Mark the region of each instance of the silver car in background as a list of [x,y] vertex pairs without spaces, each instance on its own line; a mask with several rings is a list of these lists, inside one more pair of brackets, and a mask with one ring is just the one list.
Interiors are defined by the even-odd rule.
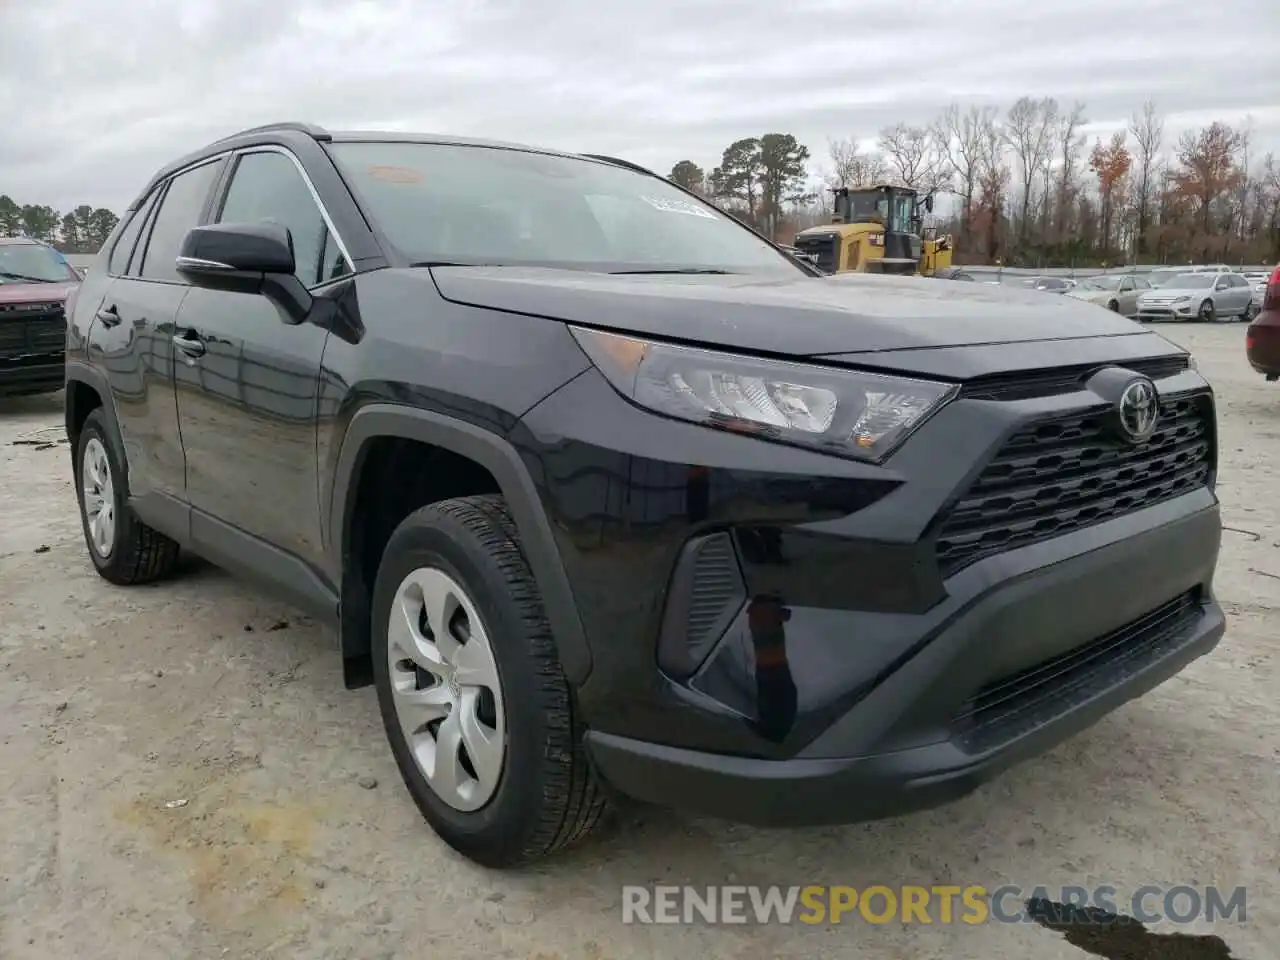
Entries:
[[1188,272],[1169,279],[1157,288],[1140,295],[1138,301],[1137,319],[1145,321],[1196,320],[1203,322],[1234,318],[1250,321],[1257,312],[1253,300],[1253,288],[1243,276],[1237,273]]
[[1095,276],[1082,280],[1078,285],[1066,292],[1066,296],[1094,303],[1130,318],[1136,317],[1138,311],[1138,300],[1141,294],[1148,292],[1151,288],[1146,279],[1138,276],[1124,275]]

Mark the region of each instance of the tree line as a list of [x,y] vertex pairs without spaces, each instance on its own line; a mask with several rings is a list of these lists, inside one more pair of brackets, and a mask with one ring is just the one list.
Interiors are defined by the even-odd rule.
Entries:
[[828,140],[825,160],[814,163],[809,148],[790,134],[774,133],[737,140],[724,149],[719,164],[707,170],[688,158],[673,165],[668,179],[701,195],[778,240],[785,241],[798,229],[829,219],[833,189],[891,183],[957,199],[955,215],[935,215],[932,225],[956,238],[958,262],[1051,266],[1208,261],[1271,263],[1280,260],[1280,164],[1274,154],[1256,157],[1250,121],[1234,126],[1219,121],[1173,138],[1166,136],[1164,119],[1154,103],[1146,102],[1119,132],[1088,142],[1086,104],[1062,105],[1054,98],[1022,97],[1008,107],[950,105],[929,124],[896,124],[880,130],[871,147],[859,136]]
[[96,253],[118,223],[118,216],[109,209],[82,204],[64,214],[47,205],[19,204],[8,195],[0,194],[0,236],[10,237],[24,235],[52,244],[65,253]]

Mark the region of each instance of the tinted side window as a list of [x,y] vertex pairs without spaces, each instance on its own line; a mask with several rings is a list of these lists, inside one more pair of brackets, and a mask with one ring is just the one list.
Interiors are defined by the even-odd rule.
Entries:
[[345,261],[329,236],[324,219],[306,183],[292,160],[279,152],[261,152],[242,155],[233,174],[218,221],[229,223],[271,222],[286,227],[290,232],[294,250],[297,276],[304,285],[311,286],[346,272]]
[[181,282],[175,266],[175,262],[186,234],[198,224],[204,206],[221,166],[220,162],[211,162],[184,172],[173,179],[155,217],[139,273],[143,278]]
[[112,250],[108,265],[108,274],[115,276],[123,275],[127,270],[136,241],[160,191],[156,190],[140,205],[121,232]]

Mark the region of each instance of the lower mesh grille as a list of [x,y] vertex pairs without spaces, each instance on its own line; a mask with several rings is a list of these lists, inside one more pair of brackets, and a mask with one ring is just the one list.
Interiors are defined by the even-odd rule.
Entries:
[[983,686],[955,717],[956,742],[969,752],[980,752],[1008,741],[1101,694],[1181,646],[1189,635],[1188,630],[1202,614],[1200,591],[1197,587],[1097,640],[1031,668]]

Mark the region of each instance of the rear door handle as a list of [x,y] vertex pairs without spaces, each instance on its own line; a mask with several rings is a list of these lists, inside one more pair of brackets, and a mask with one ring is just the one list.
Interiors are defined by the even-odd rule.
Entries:
[[113,327],[119,324],[121,321],[116,305],[100,308],[96,313],[96,318],[106,326]]
[[193,333],[176,334],[172,337],[172,341],[176,348],[188,357],[194,359],[203,356],[206,352],[206,344]]

